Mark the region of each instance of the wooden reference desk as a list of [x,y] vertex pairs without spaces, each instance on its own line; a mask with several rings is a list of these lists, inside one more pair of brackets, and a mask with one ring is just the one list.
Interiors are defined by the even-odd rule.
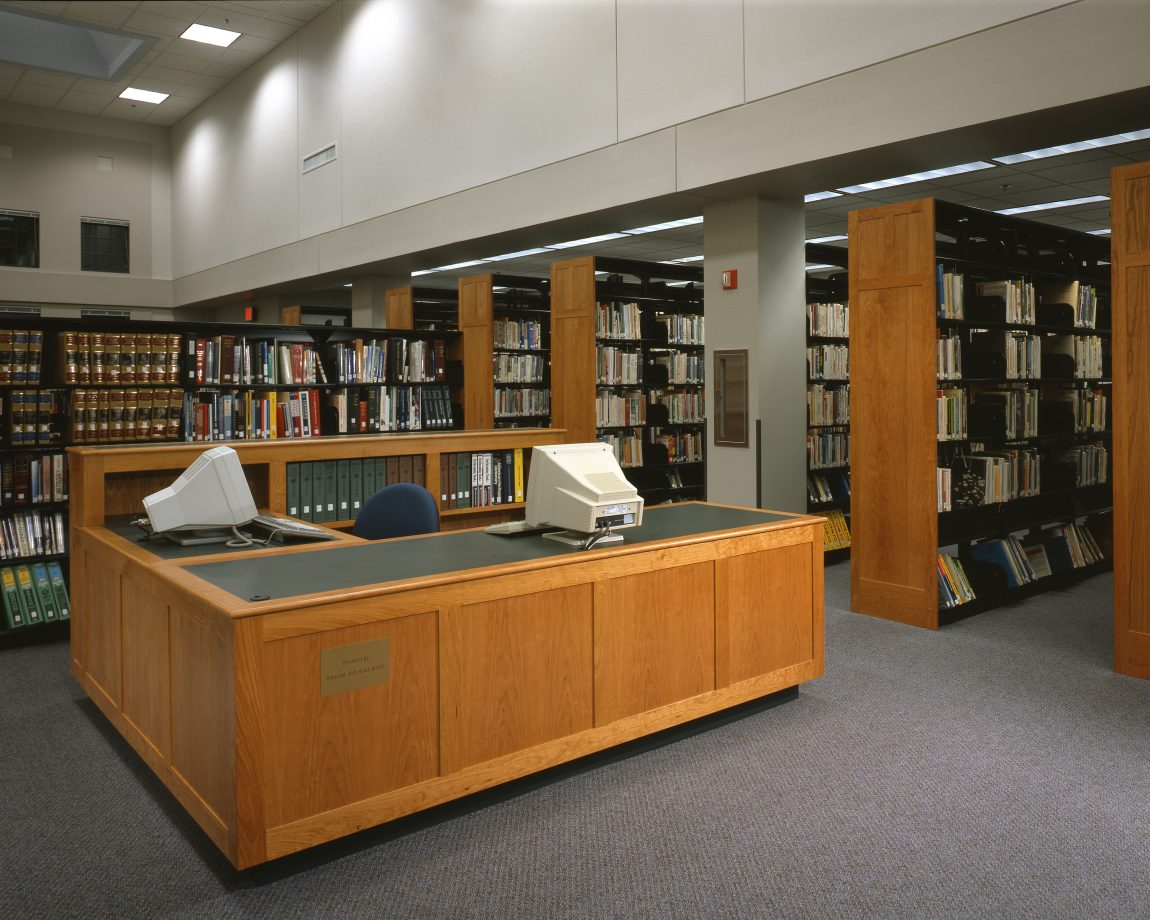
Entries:
[[823,670],[822,519],[698,503],[648,509],[643,527],[626,531],[626,542],[584,552],[536,537],[497,537],[474,529],[370,544],[345,536],[337,543],[287,548],[214,552],[135,542],[130,528],[99,525],[74,528],[73,653],[76,680],[236,867],[248,867],[817,678]]

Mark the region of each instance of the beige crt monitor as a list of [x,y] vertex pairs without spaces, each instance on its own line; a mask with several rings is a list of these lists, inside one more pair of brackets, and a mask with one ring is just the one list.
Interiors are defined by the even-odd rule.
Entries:
[[235,536],[235,528],[254,519],[258,512],[238,456],[232,447],[220,446],[205,451],[169,486],[144,498],[143,504],[153,530],[179,542],[223,542]]
[[624,539],[613,530],[637,526],[642,522],[644,502],[633,485],[626,479],[610,445],[598,442],[580,444],[537,446],[532,451],[525,516],[530,527],[562,527],[565,531],[545,534],[546,538],[587,548],[599,542],[615,542]]

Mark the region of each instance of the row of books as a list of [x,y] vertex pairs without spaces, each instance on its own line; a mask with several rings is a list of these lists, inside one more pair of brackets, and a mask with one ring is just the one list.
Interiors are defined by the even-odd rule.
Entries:
[[1101,387],[1082,389],[1036,389],[1026,385],[1000,388],[967,390],[959,388],[939,389],[937,393],[938,441],[963,440],[969,437],[996,437],[1010,439],[1032,438],[1044,434],[1061,434],[1103,432],[1109,428],[1109,393]]
[[636,340],[641,337],[641,312],[637,303],[604,302],[597,304],[596,315],[596,337],[606,339],[627,339]]
[[280,342],[274,339],[249,340],[231,334],[212,337],[188,337],[187,344],[189,358],[186,379],[190,385],[248,385],[309,384],[326,383],[328,379],[315,344],[308,342]]
[[336,342],[328,346],[335,370],[333,381],[340,384],[364,384],[441,382],[446,379],[447,357],[445,341],[440,339],[431,340],[411,339],[402,336],[379,339],[355,339],[348,342]]
[[543,336],[543,326],[539,320],[531,319],[505,318],[493,320],[493,340],[495,349],[541,349],[545,347]]
[[440,455],[440,470],[441,508],[446,509],[493,506],[525,501],[525,476],[523,452],[521,448],[482,452],[465,452]]
[[22,330],[0,329],[0,383],[9,384],[39,384],[42,379],[43,338],[44,334],[42,330]]
[[814,504],[836,501],[848,501],[850,497],[850,491],[849,474],[845,471],[836,471],[827,473],[815,472],[808,473],[807,481],[808,491],[808,500]]
[[693,390],[678,392],[669,392],[653,390],[649,394],[650,404],[666,407],[667,413],[667,419],[669,423],[682,424],[701,423],[705,421],[705,395],[700,390]]
[[850,413],[849,390],[844,387],[826,387],[820,384],[812,384],[807,387],[807,409],[808,425],[844,425],[849,423]]
[[807,347],[806,353],[808,370],[808,377],[812,379],[835,380],[847,380],[849,376],[849,347],[841,344],[817,344]]
[[14,559],[36,556],[65,554],[67,550],[67,525],[64,512],[60,511],[53,512],[38,510],[17,512],[0,518],[0,559]]
[[65,453],[47,454],[20,453],[0,455],[0,507],[7,508],[46,503],[67,501],[69,496],[68,459]]
[[[1104,561],[1105,557],[1092,529],[1084,524],[1068,523],[1045,528],[1024,542],[1014,535],[974,544],[969,548],[969,555],[972,560],[991,566],[1001,572],[1001,585],[1008,589],[1014,589],[1052,575],[1063,574]],[[979,580],[975,577],[973,583],[977,589]]]
[[628,468],[643,466],[643,440],[639,435],[631,433],[613,432],[599,432],[597,436],[597,440],[611,445],[616,458],[621,467]]
[[1051,354],[1056,353],[1056,347],[1065,336],[1040,336],[1022,332],[1002,330],[989,330],[984,332],[972,332],[970,338],[971,355],[969,362],[972,376],[1003,377],[1009,380],[1022,379],[1036,379],[1042,377],[1042,357],[1044,349],[1049,349]]
[[646,424],[647,402],[644,393],[638,390],[624,391],[603,390],[598,392],[596,398],[596,427],[618,427],[642,425]]
[[1109,429],[1109,418],[1110,400],[1108,391],[1102,387],[1078,389],[1063,389],[1044,393],[1043,400],[1051,404],[1060,404],[1066,407],[1073,421],[1073,429],[1074,433],[1102,432]]
[[50,445],[62,443],[63,435],[58,421],[67,391],[55,389],[16,389],[0,395],[0,404],[3,408],[3,414],[6,430],[6,441],[13,446],[30,445]]
[[808,303],[806,307],[808,336],[836,337],[843,338],[849,337],[849,308],[847,304],[839,303]]
[[358,458],[335,460],[293,462],[285,465],[286,508],[290,516],[317,523],[354,520],[366,499],[387,485],[400,482],[412,482],[424,486],[426,477],[424,454],[380,458]]
[[182,419],[186,416],[185,391],[181,388],[117,388],[113,389],[77,389],[71,392],[71,436],[74,444],[159,440],[178,440],[185,434]]
[[938,497],[938,511],[943,512],[959,507],[972,507],[1000,503],[1041,494],[1041,454],[1036,448],[1012,448],[994,452],[978,452],[962,456],[954,468],[940,467],[937,471]]
[[667,372],[668,384],[687,384],[692,385],[703,384],[705,377],[705,360],[704,355],[678,352],[671,352],[658,354],[653,360],[653,364],[665,368]]
[[179,333],[114,333],[66,331],[58,333],[59,370],[58,383],[87,385],[100,384],[118,385],[179,384],[184,378],[181,374],[181,357],[184,347],[184,337]]
[[602,385],[636,385],[642,382],[642,352],[608,345],[598,345],[596,349],[596,382]]
[[541,417],[550,415],[550,390],[533,388],[502,388],[497,386],[494,391],[494,414],[496,418],[521,417]]
[[50,622],[70,619],[70,601],[62,570],[58,562],[52,561],[45,563],[40,562],[0,568],[0,589],[3,595],[4,627],[10,630],[24,628]]
[[[944,319],[995,321],[1024,325],[1048,323],[1086,329],[1097,328],[1098,296],[1095,286],[1077,281],[1042,280],[1035,284],[1021,279],[993,280],[978,282],[968,291],[963,273],[949,271],[940,263],[936,269],[938,316]],[[967,297],[976,298],[968,305]]]
[[667,327],[667,342],[677,344],[683,344],[704,345],[704,316],[696,314],[667,314],[657,313],[655,319]]
[[833,509],[821,513],[827,518],[824,527],[824,552],[848,548],[851,544],[851,538],[847,520],[842,509]]
[[364,386],[327,393],[327,404],[332,407],[335,421],[332,434],[427,430],[449,430],[455,427],[455,409],[448,384],[432,384],[417,386]]
[[967,390],[960,388],[943,388],[936,391],[937,437],[939,441],[964,440],[968,437],[969,428]]
[[807,437],[807,461],[808,469],[821,469],[847,466],[849,462],[849,436],[846,432],[833,431],[809,431]]
[[954,555],[947,553],[940,553],[937,558],[938,572],[938,594],[940,607],[950,609],[975,600],[976,596],[967,578],[960,560]]
[[943,334],[939,331],[937,345],[937,380],[949,380],[958,379],[963,376],[961,338],[957,333]]
[[648,428],[648,443],[662,445],[667,454],[667,463],[684,463],[697,462],[703,460],[703,435],[696,431],[669,431],[658,428]]
[[1032,326],[1035,322],[1037,299],[1034,283],[1018,278],[1003,280],[980,282],[976,284],[976,292],[978,296],[986,298],[1001,298],[1005,312],[1004,322]]
[[543,355],[535,354],[518,354],[496,353],[493,360],[494,379],[496,383],[542,383],[545,379],[547,368],[547,360]]

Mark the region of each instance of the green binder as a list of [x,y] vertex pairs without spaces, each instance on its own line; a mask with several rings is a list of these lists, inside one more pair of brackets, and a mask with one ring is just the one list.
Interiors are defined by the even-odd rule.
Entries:
[[322,461],[324,480],[324,490],[325,514],[324,521],[329,522],[338,520],[338,461]]
[[5,619],[8,628],[15,629],[27,624],[19,599],[16,579],[14,571],[11,567],[5,567],[0,570],[0,587],[2,587]]
[[288,516],[300,517],[300,502],[301,496],[299,463],[293,462],[286,464],[286,508]]
[[47,571],[55,598],[58,612],[60,619],[70,619],[70,603],[67,588],[60,564],[55,561],[49,561],[47,565]]
[[359,458],[347,460],[350,470],[350,519],[354,519],[362,506],[364,497],[363,468],[364,464]]
[[39,603],[35,591],[34,583],[30,568],[26,563],[15,567],[15,574],[20,605],[28,626],[44,622],[39,607]]
[[335,519],[342,521],[348,520],[353,516],[351,510],[350,477],[350,470],[349,461],[345,459],[336,460],[336,486],[337,492],[336,496]]
[[376,473],[375,482],[375,490],[379,491],[388,485],[387,470],[387,458],[380,457],[375,460]]
[[315,521],[313,503],[312,462],[298,464],[300,500],[300,512],[299,517],[307,521]]
[[467,508],[472,506],[473,461],[471,452],[463,452],[455,454],[457,465],[457,508]]
[[312,522],[323,522],[327,520],[324,498],[324,461],[313,461],[309,464],[311,468],[312,496]]
[[362,462],[362,490],[361,494],[364,501],[377,491],[376,484],[376,465],[375,458],[365,458]]
[[30,565],[35,590],[45,621],[54,621],[58,619],[57,605],[45,564],[41,562],[37,562]]

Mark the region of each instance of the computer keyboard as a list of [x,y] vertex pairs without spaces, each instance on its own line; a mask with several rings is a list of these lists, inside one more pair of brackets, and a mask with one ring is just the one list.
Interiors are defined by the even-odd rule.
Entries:
[[262,530],[269,539],[281,541],[286,538],[305,539],[319,539],[326,540],[337,539],[335,535],[321,528],[306,523],[269,514],[260,514],[245,526],[258,530]]

